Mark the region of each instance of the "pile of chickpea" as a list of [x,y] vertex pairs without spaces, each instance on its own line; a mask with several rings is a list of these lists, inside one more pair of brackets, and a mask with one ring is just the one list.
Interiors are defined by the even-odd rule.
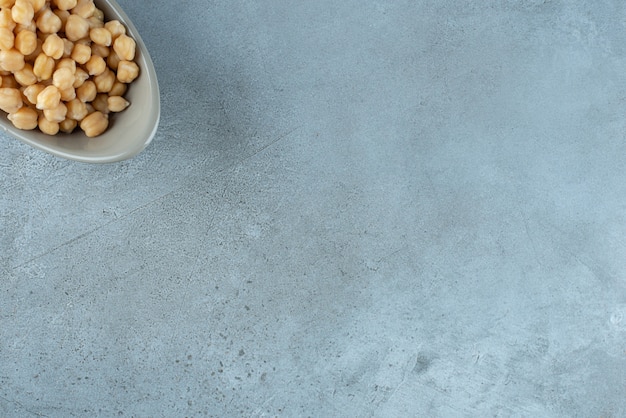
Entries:
[[71,133],[78,125],[88,137],[95,137],[105,132],[109,124],[109,112],[121,112],[130,105],[124,98],[128,85],[139,76],[139,66],[134,62],[136,42],[126,34],[126,28],[117,19],[105,22],[103,12],[97,8],[92,0],[0,0],[0,109],[8,114],[8,118],[18,129],[31,130],[37,128],[45,134],[54,135],[60,132]]

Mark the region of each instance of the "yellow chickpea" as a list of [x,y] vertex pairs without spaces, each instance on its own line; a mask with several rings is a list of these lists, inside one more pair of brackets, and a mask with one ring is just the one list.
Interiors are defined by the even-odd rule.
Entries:
[[91,47],[92,52],[92,56],[97,55],[103,58],[107,58],[110,54],[111,51],[109,47],[101,45],[99,45],[95,43],[91,43],[90,47]]
[[60,123],[49,121],[43,114],[38,117],[38,124],[39,130],[45,134],[50,135],[55,135],[59,132],[60,128]]
[[24,55],[20,53],[17,49],[13,48],[5,51],[0,51],[0,67],[5,70],[13,72],[21,70],[25,64]]
[[15,47],[19,52],[25,56],[32,54],[36,50],[38,45],[38,41],[36,33],[32,31],[20,31],[15,37]]
[[12,31],[16,26],[16,24],[12,17],[12,11],[11,9],[12,5],[10,6],[0,6],[3,10],[0,10],[0,27],[3,27],[8,29]]
[[13,88],[2,87],[0,90],[0,109],[9,114],[14,113],[23,106],[23,102],[22,97],[20,90]]
[[23,86],[29,86],[35,84],[38,80],[36,75],[34,74],[32,65],[27,63],[21,70],[14,73],[14,77],[19,84]]
[[126,93],[128,85],[126,83],[122,83],[118,81],[115,81],[115,82],[110,91],[109,90],[109,95],[112,96],[122,96]]
[[106,47],[110,46],[112,41],[112,37],[111,33],[106,28],[102,27],[103,28],[97,28],[91,29],[89,36],[92,41],[97,44]]
[[64,11],[68,11],[73,8],[77,6],[77,0],[52,0],[52,2],[56,7],[58,9]]
[[57,87],[51,85],[46,87],[38,94],[37,99],[36,108],[40,110],[45,110],[54,109],[60,105],[61,101],[61,96],[59,91]]
[[92,30],[95,28],[103,28],[104,26],[104,22],[98,17],[94,15],[87,19]]
[[57,70],[61,68],[67,68],[72,72],[70,73],[75,74],[77,69],[76,63],[73,59],[69,58],[63,58],[56,63],[56,65],[55,69]]
[[15,36],[12,30],[9,29],[5,27],[0,27],[0,50],[9,50],[13,48],[14,46],[15,40]]
[[94,108],[95,110],[100,112],[104,114],[108,114],[109,113],[108,102],[108,95],[106,94],[97,94],[96,98],[91,102],[91,104]]
[[131,61],[134,59],[136,50],[136,44],[134,40],[128,36],[124,34],[120,34],[113,43],[113,49],[116,53],[122,60]]
[[43,43],[42,48],[43,52],[48,56],[55,59],[59,59],[63,56],[65,45],[62,39],[56,34],[49,34]]
[[32,85],[26,86],[22,92],[30,104],[35,105],[36,105],[37,101],[37,97],[41,91],[45,88],[45,86],[41,84],[34,84]]
[[126,34],[126,29],[124,25],[118,20],[112,20],[110,21],[105,23],[104,26],[112,35],[112,39],[116,39],[119,35],[124,34]]
[[55,67],[55,63],[54,59],[48,56],[43,52],[41,52],[34,61],[33,70],[35,74],[41,80],[47,80],[51,78],[53,72]]
[[62,132],[67,133],[72,133],[75,128],[77,127],[78,123],[77,121],[72,119],[66,118],[64,121],[59,124],[59,127]]
[[116,75],[114,72],[107,68],[102,74],[95,76],[93,80],[99,93],[109,93],[113,86],[116,81]]
[[61,95],[61,99],[63,102],[67,102],[72,100],[76,98],[76,91],[74,87],[68,87],[68,88],[60,90],[59,90]]
[[44,117],[50,121],[59,123],[63,121],[66,117],[67,111],[67,106],[63,102],[59,101],[58,105],[56,107],[49,109],[43,109]]
[[99,135],[103,133],[108,127],[109,122],[108,120],[108,116],[98,111],[95,111],[84,118],[80,123],[80,127],[85,133],[86,137],[94,137]]
[[106,60],[107,62],[108,67],[113,70],[117,70],[120,61],[121,61],[119,57],[115,52],[116,51],[110,51],[110,53]]
[[78,98],[72,100],[67,103],[67,118],[73,119],[79,121],[86,117],[88,113],[87,105]]
[[92,102],[96,97],[97,93],[97,89],[94,82],[90,80],[84,82],[81,86],[76,89],[77,98],[84,102]]
[[106,63],[102,57],[96,55],[92,55],[88,62],[84,65],[90,75],[98,75],[104,72],[107,67]]
[[27,107],[22,107],[15,112],[8,115],[8,118],[13,124],[16,128],[24,130],[31,130],[36,128],[38,124],[37,122],[38,116],[37,111],[31,108]]
[[133,81],[138,77],[139,73],[139,68],[135,62],[129,61],[120,61],[117,71],[117,79],[121,82],[125,83],[129,83]]
[[65,26],[65,34],[69,40],[75,42],[79,40],[88,36],[90,28],[89,23],[86,19],[78,15],[74,14],[70,14],[67,18]]
[[16,0],[11,10],[11,14],[14,21],[19,24],[25,25],[29,25],[33,19],[34,15],[34,10],[33,6],[31,2],[27,0]]
[[57,33],[62,27],[62,21],[52,10],[48,8],[39,14],[36,20],[36,25],[39,30],[43,33],[51,34],[52,33]]
[[72,53],[71,58],[79,64],[84,64],[88,62],[91,57],[91,50],[90,46],[78,43],[75,43],[73,49]]
[[71,69],[66,67],[62,67],[55,70],[52,76],[53,84],[56,87],[60,90],[68,89],[69,88],[73,88],[73,84],[75,80],[74,75]]
[[129,106],[129,102],[122,97],[120,96],[109,96],[107,100],[108,109],[112,112],[120,112],[124,110]]
[[96,8],[93,0],[78,0],[76,6],[72,8],[71,13],[75,14],[87,19],[93,16],[95,12]]

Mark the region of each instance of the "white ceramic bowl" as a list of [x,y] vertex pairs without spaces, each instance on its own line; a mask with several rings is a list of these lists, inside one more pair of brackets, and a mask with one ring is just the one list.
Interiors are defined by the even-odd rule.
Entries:
[[143,150],[152,141],[158,126],[160,115],[160,104],[159,89],[155,69],[146,47],[137,30],[128,17],[114,0],[94,0],[95,5],[104,12],[105,21],[117,19],[125,25],[128,33],[137,43],[135,60],[140,68],[140,76],[131,83],[125,97],[130,102],[130,106],[122,112],[110,115],[109,129],[99,137],[89,138],[78,128],[71,134],[60,133],[54,136],[44,134],[37,130],[26,131],[15,128],[7,118],[6,113],[0,111],[0,127],[8,134],[36,148],[63,158],[90,163],[106,163],[115,162],[131,158]]

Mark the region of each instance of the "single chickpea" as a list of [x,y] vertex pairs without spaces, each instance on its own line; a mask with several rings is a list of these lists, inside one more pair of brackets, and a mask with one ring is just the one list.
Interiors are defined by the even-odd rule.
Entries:
[[0,67],[5,70],[13,72],[21,70],[25,64],[24,55],[20,53],[17,49],[13,48],[5,51],[0,51]]
[[27,0],[16,0],[11,10],[11,14],[13,19],[16,23],[21,24],[26,26],[30,24],[33,19],[34,15],[34,10],[33,6],[31,2]]
[[56,7],[58,9],[64,11],[68,11],[73,8],[76,7],[77,1],[78,0],[52,0],[52,2]]
[[124,34],[126,34],[126,29],[124,25],[118,20],[112,20],[110,21],[105,23],[104,26],[112,35],[112,39],[116,39],[119,35]]
[[136,43],[133,39],[128,36],[124,34],[120,34],[113,43],[113,49],[122,60],[131,61],[134,59],[136,50]]
[[115,81],[115,82],[110,91],[109,90],[109,95],[112,96],[122,96],[126,93],[128,84],[117,81]]
[[31,108],[27,107],[22,107],[15,112],[8,115],[8,118],[13,124],[16,128],[24,130],[31,130],[37,128],[37,122],[38,116],[37,111]]
[[34,84],[32,85],[26,86],[22,92],[30,104],[35,105],[36,105],[37,101],[37,97],[40,92],[45,88],[45,86],[41,84]]
[[129,106],[129,102],[122,97],[120,96],[109,96],[107,100],[108,109],[112,112],[120,112],[124,110]]
[[35,32],[31,31],[20,31],[15,37],[15,48],[21,53],[25,56],[32,54],[37,48],[38,44],[37,36]]
[[72,119],[66,118],[64,121],[59,124],[59,129],[60,127],[61,132],[68,133],[72,133],[75,128],[77,127],[78,123],[77,121]]
[[120,61],[117,71],[117,79],[121,82],[126,83],[130,83],[138,77],[139,73],[139,68],[135,62],[129,61]]
[[102,57],[96,55],[92,55],[88,62],[84,65],[90,75],[98,75],[104,72],[106,68],[106,63]]
[[97,55],[106,58],[109,56],[111,51],[109,47],[101,45],[99,45],[96,43],[91,43],[90,48],[91,46],[92,56]]
[[38,80],[36,75],[34,74],[32,65],[27,62],[21,70],[14,73],[15,78],[18,83],[23,86],[29,86],[35,84]]
[[44,109],[43,112],[45,117],[50,121],[60,123],[65,119],[67,112],[67,107],[64,103],[60,101],[56,107],[49,109]]
[[66,67],[62,67],[55,70],[52,76],[53,84],[56,87],[60,90],[68,89],[69,88],[73,88],[73,84],[75,80],[74,75],[71,69]]
[[0,27],[0,50],[9,50],[13,48],[15,43],[15,36],[12,30],[5,27]]
[[59,32],[62,27],[62,21],[52,10],[48,8],[39,14],[36,20],[37,27],[42,33],[46,33],[50,34]]
[[8,29],[12,31],[16,26],[16,24],[12,17],[12,11],[11,9],[12,5],[10,6],[0,6],[2,8],[0,11],[0,27],[3,27]]
[[76,6],[72,8],[71,13],[75,14],[87,19],[93,16],[95,12],[96,8],[93,0],[78,0]]
[[104,22],[98,17],[94,15],[87,19],[92,30],[95,28],[103,28],[104,26]]
[[51,78],[55,67],[55,63],[54,59],[48,56],[43,52],[41,52],[34,61],[33,70],[35,74],[41,80],[47,80]]
[[71,14],[67,17],[67,21],[65,25],[65,34],[69,40],[75,42],[79,40],[88,36],[90,28],[89,23],[86,19],[76,14]]
[[57,70],[61,68],[67,68],[72,72],[70,73],[75,74],[77,68],[76,63],[73,59],[69,58],[63,58],[56,63],[56,65],[55,69]]
[[0,90],[0,109],[9,114],[17,112],[23,105],[23,102],[21,92],[16,88],[1,87]]
[[97,90],[96,86],[94,82],[90,80],[84,82],[81,86],[76,89],[77,98],[84,102],[91,102],[95,99],[97,94]]
[[107,128],[109,123],[108,116],[98,111],[95,111],[84,118],[80,123],[80,127],[85,133],[87,137],[94,137],[99,135],[103,133]]
[[103,73],[94,77],[93,80],[99,93],[109,93],[113,86],[116,81],[116,76],[114,72],[107,68]]
[[43,114],[38,117],[38,124],[39,130],[45,134],[50,135],[55,135],[59,132],[60,128],[60,123],[49,121]]
[[91,57],[91,50],[90,46],[78,43],[75,43],[73,49],[72,53],[71,58],[79,64],[84,64],[88,62]]
[[106,94],[97,94],[96,98],[91,102],[91,104],[94,108],[95,110],[100,112],[104,114],[108,114],[109,113],[108,102],[108,95]]
[[22,107],[15,112],[8,115],[8,118],[13,124],[16,128],[24,130],[31,130],[37,128],[37,122],[38,116],[37,111],[31,108],[27,107]]
[[112,41],[112,37],[111,33],[106,28],[102,27],[103,28],[97,28],[91,29],[89,36],[92,41],[97,44],[106,47],[110,46]]
[[40,110],[45,110],[54,109],[60,105],[61,101],[61,96],[59,91],[57,87],[51,85],[46,87],[38,94],[37,99],[36,108]]
[[110,53],[106,60],[107,62],[108,67],[113,70],[117,70],[120,61],[121,61],[119,57],[115,52],[116,51],[110,51]]
[[59,59],[63,56],[65,45],[62,39],[56,34],[51,34],[44,40],[42,47],[43,52],[50,57],[55,59]]
[[70,87],[65,89],[60,90],[61,98],[62,102],[67,102],[72,100],[76,98],[76,91],[74,87]]
[[86,104],[79,99],[76,98],[66,103],[67,109],[67,118],[73,119],[79,121],[87,116],[88,112]]

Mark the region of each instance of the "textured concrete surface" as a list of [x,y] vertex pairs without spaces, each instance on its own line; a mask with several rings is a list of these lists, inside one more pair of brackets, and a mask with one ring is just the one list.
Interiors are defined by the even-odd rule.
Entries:
[[94,166],[60,160],[0,135],[0,416],[5,417],[301,417],[625,417],[626,411],[626,7],[621,0],[352,1],[122,1],[153,55],[162,91],[163,119],[154,143],[135,159],[114,165]]

